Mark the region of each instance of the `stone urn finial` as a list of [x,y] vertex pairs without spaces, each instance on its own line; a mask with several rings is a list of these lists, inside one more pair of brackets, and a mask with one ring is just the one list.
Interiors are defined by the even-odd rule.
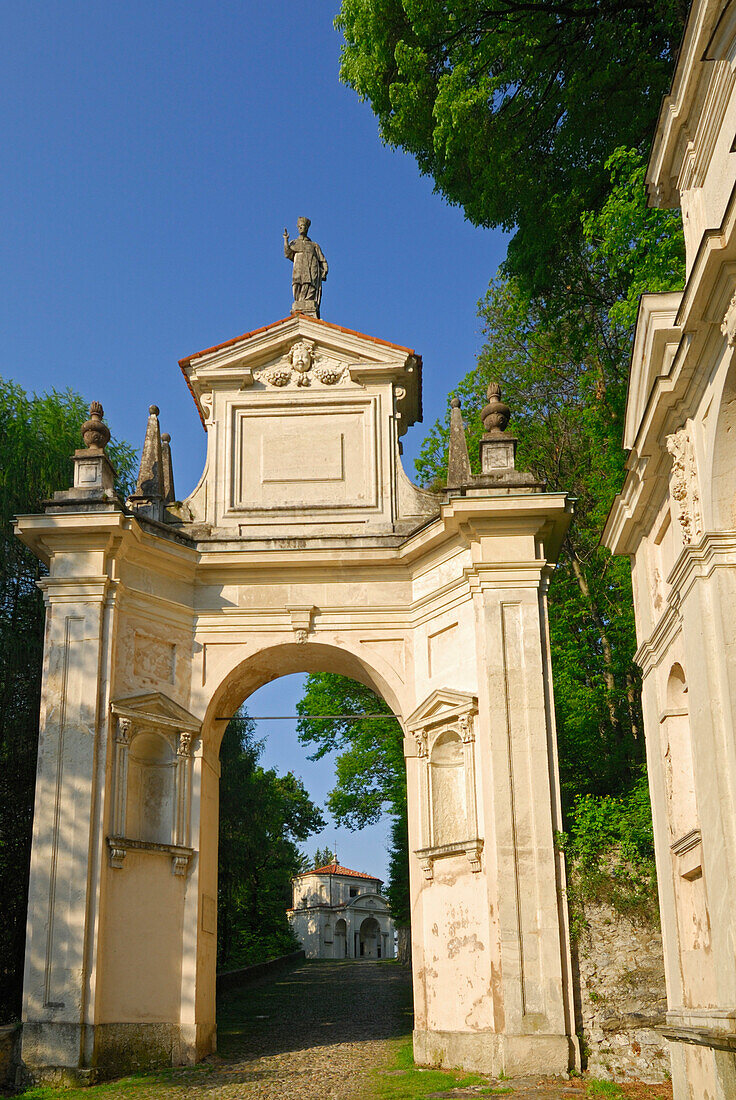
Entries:
[[485,431],[494,433],[505,432],[510,416],[510,407],[501,400],[501,386],[496,382],[491,382],[487,389],[488,404],[482,410],[481,417]]
[[104,411],[102,405],[94,400],[89,406],[89,419],[81,426],[81,434],[87,448],[93,449],[104,450],[110,439],[110,429],[103,423],[102,418]]

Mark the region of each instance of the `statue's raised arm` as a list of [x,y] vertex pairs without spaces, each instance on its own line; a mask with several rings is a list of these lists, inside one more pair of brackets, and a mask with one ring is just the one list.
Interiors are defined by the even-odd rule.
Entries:
[[322,283],[327,279],[328,265],[320,246],[306,235],[311,223],[308,218],[300,217],[297,221],[299,236],[293,240],[289,240],[288,230],[284,229],[284,256],[293,262],[292,284],[294,300],[291,312],[320,317],[320,309],[322,290]]

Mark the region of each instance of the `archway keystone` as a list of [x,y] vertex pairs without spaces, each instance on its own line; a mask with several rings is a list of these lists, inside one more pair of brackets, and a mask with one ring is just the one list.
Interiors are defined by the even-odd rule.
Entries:
[[[50,568],[43,584],[47,622],[24,999],[23,1057],[31,1069],[94,1067],[117,1072],[131,1065],[195,1061],[214,1050],[219,746],[226,722],[243,700],[267,681],[294,671],[336,671],[374,687],[402,719],[407,764],[416,1059],[498,1073],[565,1072],[576,1060],[563,862],[552,837],[561,826],[546,610],[547,582],[570,518],[570,502],[514,470],[514,442],[492,425],[483,441],[483,474],[473,479],[454,453],[454,487],[436,494],[414,487],[400,465],[399,437],[420,416],[420,358],[414,351],[298,314],[181,361],[208,437],[207,461],[201,481],[184,503],[171,502],[153,466],[127,505],[114,498],[108,483],[59,491],[43,515],[19,517],[17,533]],[[309,341],[309,369],[294,371],[292,349]],[[158,413],[150,412],[147,434],[158,454]],[[463,447],[459,409],[454,408],[453,448]],[[104,449],[74,459],[104,468]]]

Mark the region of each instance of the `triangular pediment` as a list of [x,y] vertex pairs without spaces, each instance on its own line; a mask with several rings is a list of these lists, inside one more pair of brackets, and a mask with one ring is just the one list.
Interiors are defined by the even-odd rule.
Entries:
[[451,689],[441,688],[434,691],[406,720],[406,726],[409,731],[419,728],[429,726],[468,714],[477,713],[478,707],[477,697],[471,694]]
[[[208,397],[214,387],[240,390],[268,386],[277,368],[286,366],[292,348],[302,340],[310,343],[318,369],[309,377],[318,388],[322,383],[320,372],[330,381],[324,384],[332,386],[336,379],[363,385],[373,380],[390,380],[400,384],[402,412],[407,427],[421,417],[420,398],[421,358],[410,348],[366,335],[326,321],[297,314],[199,352],[179,361],[204,423],[207,417]],[[297,385],[298,377],[295,371],[292,384]]]
[[185,709],[162,693],[152,692],[116,699],[111,702],[110,707],[113,714],[134,720],[145,721],[173,728],[179,731],[198,732],[202,723]]

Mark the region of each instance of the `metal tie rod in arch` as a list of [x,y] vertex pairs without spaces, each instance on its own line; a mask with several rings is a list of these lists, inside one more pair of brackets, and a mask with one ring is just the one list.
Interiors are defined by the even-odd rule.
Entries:
[[357,721],[390,717],[400,719],[401,715],[393,713],[382,713],[354,715],[350,714],[310,715],[289,715],[247,716],[217,717],[215,721],[273,721],[277,720],[302,721],[343,720]]

